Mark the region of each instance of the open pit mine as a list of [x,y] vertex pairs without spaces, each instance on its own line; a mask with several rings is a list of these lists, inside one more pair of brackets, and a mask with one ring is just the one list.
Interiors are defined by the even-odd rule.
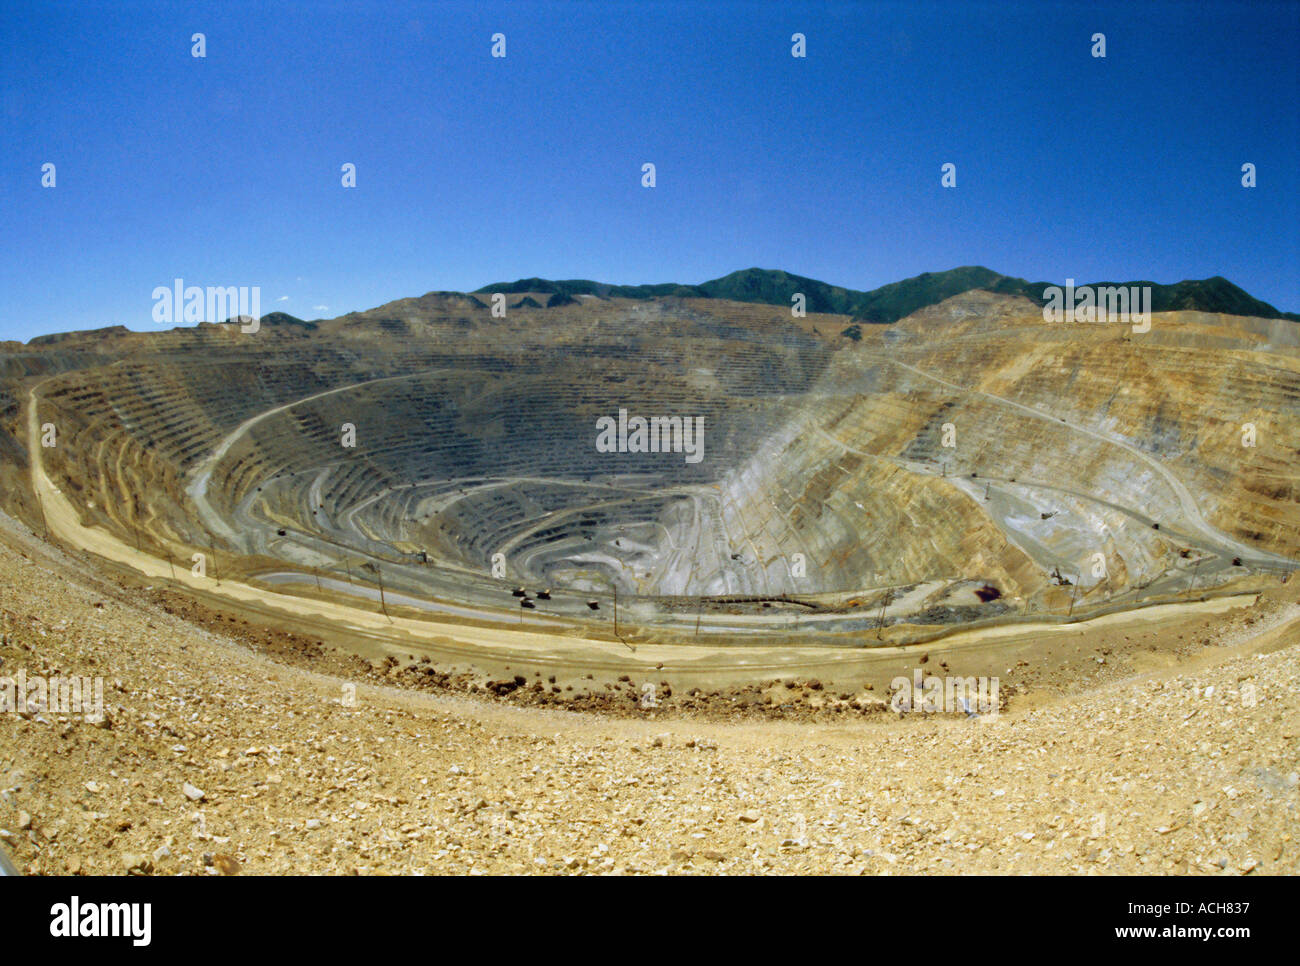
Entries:
[[571,296],[515,290],[498,318],[487,294],[435,293],[324,321],[269,315],[257,326],[214,323],[142,334],[114,328],[0,345],[0,447],[4,510],[87,563],[202,601],[206,607],[302,628],[366,655],[400,654],[492,667],[524,658],[536,665],[707,670],[738,680],[922,645],[1013,635],[1043,638],[1084,622],[1248,599],[1281,583],[1300,557],[1300,325],[1293,321],[1188,310],[1152,313],[1147,331],[1119,323],[1051,322],[1032,298],[971,288],[887,324],[728,298]]

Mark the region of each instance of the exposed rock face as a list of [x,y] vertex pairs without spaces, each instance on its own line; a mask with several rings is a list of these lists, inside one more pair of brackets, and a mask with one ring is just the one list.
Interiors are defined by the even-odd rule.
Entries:
[[[1068,574],[1086,599],[1111,597],[1165,581],[1188,560],[1203,560],[1200,578],[1224,572],[1237,557],[1268,570],[1294,556],[1297,515],[1297,405],[1300,401],[1300,360],[1294,323],[1188,313],[1156,314],[1151,331],[1139,336],[1123,325],[1046,324],[1039,309],[1020,299],[968,292],[891,327],[868,329],[863,342],[839,354],[811,390],[796,419],[765,438],[750,462],[724,477],[724,504],[768,567],[763,574],[769,588],[797,591],[800,583],[783,566],[793,545],[811,549],[808,568],[834,574],[828,589],[848,575],[874,575],[874,582],[895,585],[942,579],[946,574],[983,575],[1015,597],[1052,598],[1052,570]],[[1254,426],[1253,446],[1243,446],[1245,424]]]
[[[32,454],[85,521],[188,568],[196,553],[217,559],[228,574],[299,585],[319,572],[340,592],[397,594],[400,603],[450,602],[472,617],[506,606],[604,624],[586,602],[618,592],[627,623],[669,629],[695,622],[698,596],[723,597],[738,621],[709,620],[705,629],[730,635],[793,627],[790,605],[818,619],[799,623],[799,633],[843,633],[898,620],[926,624],[1102,607],[1265,576],[1286,568],[1297,553],[1300,365],[1296,323],[1191,312],[1156,314],[1147,333],[1119,324],[1046,323],[1039,307],[1024,297],[967,291],[889,326],[860,326],[857,341],[841,337],[849,316],[792,318],[781,306],[671,297],[639,300],[520,292],[504,319],[474,297],[442,292],[315,324],[265,326],[255,335],[224,325],[145,336],[112,330],[44,341],[0,356],[10,506],[37,521],[25,466]],[[627,425],[663,418],[663,444],[641,452]],[[623,443],[608,453],[596,444],[601,418],[617,419]],[[683,451],[678,424],[703,426],[698,460]],[[510,599],[517,584],[555,589],[544,601]],[[38,447],[33,430],[53,425],[58,445]],[[30,392],[38,410],[29,425],[20,414]]]

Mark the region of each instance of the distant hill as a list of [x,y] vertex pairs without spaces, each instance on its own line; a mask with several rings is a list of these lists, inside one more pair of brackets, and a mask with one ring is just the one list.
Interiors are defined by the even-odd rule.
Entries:
[[634,286],[610,285],[589,280],[550,280],[533,277],[516,281],[492,284],[476,290],[473,294],[503,293],[507,294],[538,293],[563,296],[590,295],[606,298],[646,299],[669,296],[692,297],[708,297],[699,286],[672,283]]
[[[1267,318],[1283,318],[1300,322],[1300,314],[1279,311],[1271,305],[1253,297],[1221,275],[1202,280],[1187,280],[1168,286],[1146,281],[1123,283],[1129,285],[1152,286],[1153,312],[1191,310]],[[1098,286],[1116,283],[1099,282]]]
[[116,325],[93,330],[89,330],[77,332],[57,333],[37,336],[29,340],[28,344],[32,346],[56,346],[61,343],[73,340],[83,340],[87,336],[95,336],[104,337],[129,335],[131,331],[122,325]]
[[[1000,274],[981,266],[965,266],[938,273],[926,273],[868,291],[852,290],[779,270],[748,268],[697,285],[670,283],[631,286],[603,284],[588,280],[552,280],[533,278],[484,286],[475,293],[548,293],[547,306],[568,304],[579,294],[607,298],[647,299],[666,296],[720,299],[788,306],[796,292],[805,295],[807,311],[848,315],[856,322],[882,324],[896,321],[916,311],[972,289],[1019,295],[1043,305],[1043,290],[1057,282],[1033,282]],[[1272,306],[1253,297],[1223,277],[1217,276],[1202,280],[1185,280],[1168,286],[1148,281],[1089,283],[1096,285],[1150,286],[1153,312],[1190,310],[1267,318],[1282,318],[1300,322],[1300,314],[1280,312]]]
[[[263,326],[296,326],[311,330],[318,329],[318,322],[304,320],[286,313],[278,311],[274,311],[260,316],[259,323]],[[243,316],[235,316],[225,320],[225,324],[237,324],[241,322]],[[202,326],[212,323],[198,323]]]
[[[925,273],[860,294],[850,314],[857,320],[873,323],[887,323],[896,321],[920,309],[973,289],[981,289],[1008,294],[1025,295],[1040,301],[1044,285],[1034,286],[1022,279],[1010,278],[979,266],[969,266],[938,273]],[[1038,298],[1030,292],[1036,291]]]
[[806,307],[808,311],[851,315],[865,293],[830,285],[820,281],[782,271],[774,271],[752,268],[731,273],[718,279],[706,282],[698,287],[705,297],[745,302],[756,302],[789,306],[794,293],[803,293],[807,300]]
[[317,322],[304,320],[283,312],[272,312],[260,317],[261,325],[290,325],[302,327],[309,329],[315,329],[319,326]]

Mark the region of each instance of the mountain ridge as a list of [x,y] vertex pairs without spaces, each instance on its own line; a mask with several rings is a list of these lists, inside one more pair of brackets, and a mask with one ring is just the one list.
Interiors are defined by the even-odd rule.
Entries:
[[[580,295],[610,298],[649,299],[659,297],[713,298],[755,303],[789,305],[794,294],[803,293],[808,311],[848,315],[856,322],[878,324],[892,323],[918,310],[974,289],[1024,296],[1042,305],[1044,289],[1059,283],[1031,281],[1004,275],[982,266],[963,266],[937,273],[928,272],[865,291],[846,288],[780,270],[752,267],[697,284],[665,283],[642,285],[614,285],[582,279],[554,280],[535,277],[486,285],[471,294],[512,294],[535,293],[551,295],[548,305],[565,303]],[[1187,310],[1300,321],[1299,313],[1281,312],[1272,305],[1254,297],[1220,275],[1204,279],[1189,279],[1166,285],[1145,280],[1122,282],[1093,282],[1092,286],[1149,286],[1152,291],[1152,312]]]
[[[842,315],[851,319],[844,335],[864,324],[891,324],[920,310],[972,290],[1023,296],[1043,306],[1043,290],[1058,283],[1036,282],[1001,274],[982,266],[964,266],[935,273],[928,272],[866,291],[854,290],[780,270],[748,268],[697,284],[661,283],[638,285],[615,285],[583,279],[554,280],[534,277],[486,285],[471,292],[431,291],[421,296],[400,298],[369,309],[346,313],[336,318],[365,317],[400,303],[433,296],[462,298],[478,309],[489,305],[475,296],[497,293],[520,296],[509,307],[542,310],[574,303],[578,296],[640,300],[675,297],[726,300],[746,303],[790,306],[794,293],[803,293],[807,312]],[[1283,312],[1255,297],[1220,275],[1202,279],[1189,279],[1166,285],[1146,280],[1087,283],[1093,286],[1150,286],[1153,312],[1194,311],[1300,322],[1300,313]],[[104,339],[134,333],[120,324],[93,329],[43,334],[30,338],[26,346],[51,347],[92,334]],[[325,319],[306,320],[277,310],[260,317],[261,326],[282,330],[315,331]],[[547,296],[543,304],[534,295]],[[202,321],[199,329],[214,324]]]

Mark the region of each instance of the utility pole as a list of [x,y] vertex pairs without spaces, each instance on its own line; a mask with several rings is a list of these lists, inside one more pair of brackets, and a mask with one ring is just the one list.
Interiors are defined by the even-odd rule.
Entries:
[[386,617],[391,624],[392,620],[387,610],[381,568],[376,563],[376,573],[378,578],[378,582],[381,601],[381,607]]
[[43,502],[38,491],[35,492],[42,520],[44,532],[44,538],[47,543],[49,539],[48,523],[43,508]]

